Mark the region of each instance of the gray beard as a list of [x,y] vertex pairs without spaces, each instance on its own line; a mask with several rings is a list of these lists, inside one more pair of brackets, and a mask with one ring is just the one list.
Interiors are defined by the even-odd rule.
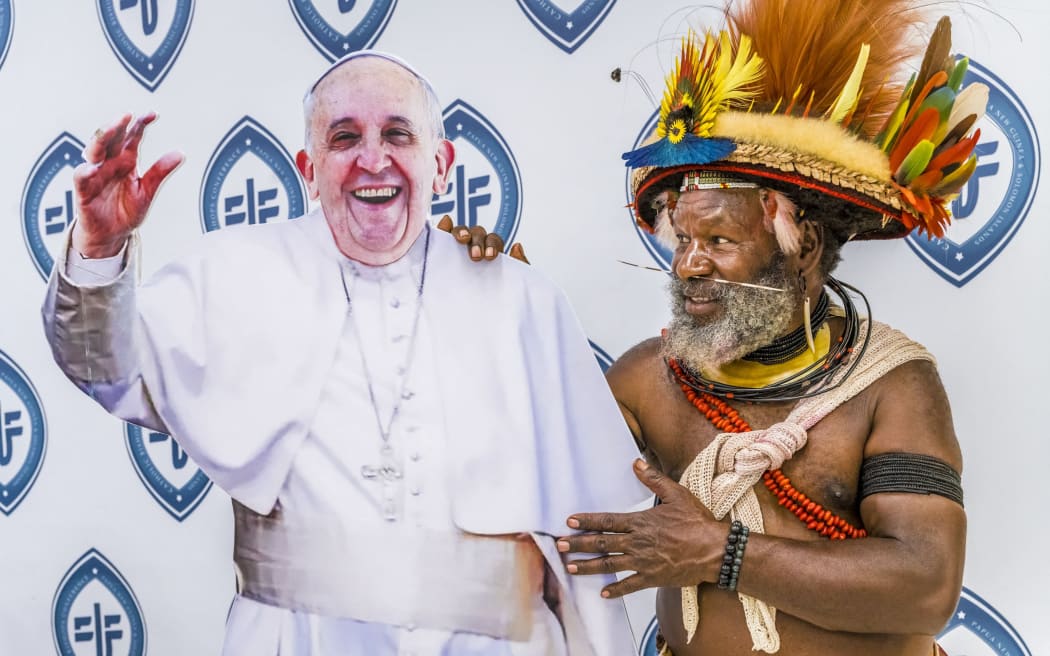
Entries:
[[[668,284],[672,313],[672,318],[663,347],[664,357],[671,357],[696,372],[721,366],[736,360],[772,342],[791,328],[794,311],[802,301],[802,295],[796,284],[789,284],[784,257],[778,254],[774,261],[751,282],[786,290],[781,293],[747,287],[710,282],[701,278],[685,281],[673,276]],[[722,307],[722,314],[713,321],[702,323],[685,311],[686,296],[715,297]]]

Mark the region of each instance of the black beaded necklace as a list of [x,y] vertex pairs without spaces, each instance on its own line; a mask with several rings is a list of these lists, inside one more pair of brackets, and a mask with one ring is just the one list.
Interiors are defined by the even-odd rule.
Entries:
[[[843,306],[845,327],[842,335],[831,348],[825,357],[785,379],[761,388],[740,387],[707,379],[681,362],[678,363],[683,375],[677,377],[682,383],[699,392],[705,392],[720,398],[738,400],[746,402],[771,402],[794,401],[815,396],[836,388],[846,380],[861,360],[869,342],[871,330],[871,309],[866,297],[858,289],[828,276],[827,285],[839,298]],[[847,290],[859,296],[864,302],[868,319],[866,330],[859,353],[854,354],[854,347],[860,335],[861,319]],[[835,384],[829,384],[835,374],[846,361],[850,365],[845,374]]]
[[[747,354],[742,359],[748,361],[771,365],[784,363],[802,354],[808,348],[805,327],[801,326],[787,335],[778,338],[769,344]],[[829,306],[829,298],[826,292],[822,289],[811,317],[810,323],[812,334],[816,333],[827,319]]]

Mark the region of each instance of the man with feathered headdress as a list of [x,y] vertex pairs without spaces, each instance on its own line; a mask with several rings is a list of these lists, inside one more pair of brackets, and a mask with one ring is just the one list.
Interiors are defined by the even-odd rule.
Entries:
[[968,60],[951,57],[948,19],[937,23],[921,66],[907,83],[898,83],[899,68],[914,54],[907,37],[921,19],[915,2],[882,0],[756,0],[729,5],[725,32],[686,38],[663,99],[658,128],[645,145],[623,156],[632,170],[634,208],[639,223],[674,248],[670,289],[673,317],[664,335],[640,343],[614,364],[607,375],[647,462],[637,461],[636,472],[662,503],[638,514],[574,514],[567,525],[588,532],[559,540],[562,552],[617,554],[574,561],[575,574],[635,572],[602,592],[611,597],[658,586],[657,611],[665,653],[735,655],[758,650],[791,654],[929,655],[939,650],[933,640],[955,608],[961,585],[965,536],[960,454],[947,400],[931,354],[901,333],[857,312],[848,286],[830,277],[843,243],[852,240],[900,237],[913,230],[940,236],[949,220],[947,204],[974,171],[975,124],[983,114],[988,89],[962,83]]

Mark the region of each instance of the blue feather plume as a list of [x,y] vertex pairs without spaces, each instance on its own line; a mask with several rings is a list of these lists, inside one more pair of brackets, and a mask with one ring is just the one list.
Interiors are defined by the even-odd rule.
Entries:
[[667,137],[622,155],[627,167],[634,168],[646,166],[653,166],[662,168],[686,165],[702,165],[727,158],[736,149],[736,145],[732,140],[721,138],[703,138],[687,133],[679,143],[673,144]]

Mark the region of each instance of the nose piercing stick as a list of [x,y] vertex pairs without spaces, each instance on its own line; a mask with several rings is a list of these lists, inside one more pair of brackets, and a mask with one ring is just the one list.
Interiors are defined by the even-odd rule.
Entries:
[[[783,293],[787,290],[751,283],[732,281],[714,278],[700,277],[701,280],[724,284],[738,285],[753,288]],[[669,271],[659,268],[636,264],[621,260],[616,260],[621,263],[630,266],[671,275]]]

